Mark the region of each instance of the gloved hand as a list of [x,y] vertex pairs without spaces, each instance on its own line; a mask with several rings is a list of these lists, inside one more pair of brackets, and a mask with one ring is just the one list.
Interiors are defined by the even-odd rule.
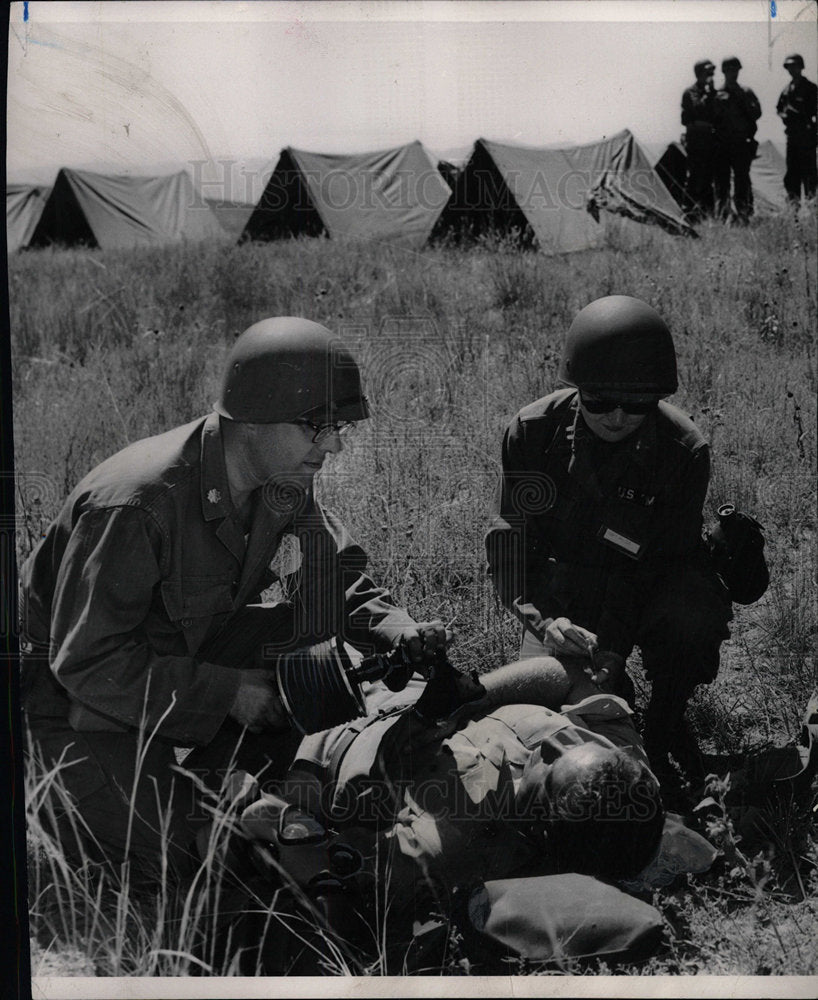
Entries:
[[479,680],[475,671],[469,674],[462,673],[450,664],[443,655],[430,669],[427,685],[414,707],[414,714],[428,723],[437,723],[451,718],[463,706],[482,702],[486,694],[485,688]]
[[625,671],[625,659],[620,655],[611,651],[603,650],[594,652],[592,659],[592,680],[603,692],[612,694],[616,693],[619,681]]
[[436,652],[440,649],[445,649],[450,637],[442,621],[417,623],[414,627],[406,627],[393,639],[393,648],[404,643],[409,661],[417,667],[433,663],[436,657]]

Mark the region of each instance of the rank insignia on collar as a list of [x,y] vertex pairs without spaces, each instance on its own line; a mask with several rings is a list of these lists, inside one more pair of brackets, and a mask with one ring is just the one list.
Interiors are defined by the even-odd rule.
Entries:
[[222,499],[222,495],[218,489],[213,488],[207,492],[207,499],[210,503],[215,505],[220,503]]

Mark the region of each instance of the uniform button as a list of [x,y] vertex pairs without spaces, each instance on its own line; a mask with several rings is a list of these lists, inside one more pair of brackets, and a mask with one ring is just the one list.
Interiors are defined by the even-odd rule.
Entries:
[[184,618],[180,621],[183,628],[190,628],[192,624],[192,619],[188,618]]

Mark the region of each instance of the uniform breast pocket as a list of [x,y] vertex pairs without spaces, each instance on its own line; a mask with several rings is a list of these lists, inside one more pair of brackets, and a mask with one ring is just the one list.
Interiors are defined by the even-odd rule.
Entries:
[[543,499],[534,515],[534,520],[546,527],[559,529],[576,520],[591,499],[591,497],[578,489],[573,479],[562,470],[553,470],[553,474],[543,475],[540,485]]
[[215,620],[224,617],[233,611],[233,580],[223,576],[186,576],[162,582],[161,587],[162,599],[170,621],[182,632],[188,652],[192,654],[197,651]]

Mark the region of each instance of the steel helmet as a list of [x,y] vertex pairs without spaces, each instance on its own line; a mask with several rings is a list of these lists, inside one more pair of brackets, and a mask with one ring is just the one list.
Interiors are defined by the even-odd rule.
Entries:
[[672,336],[666,324],[655,310],[642,300],[625,295],[614,295],[595,300],[578,313],[569,329],[563,353],[559,376],[564,384],[592,390],[668,395],[678,388],[676,359]]
[[301,317],[278,317],[261,320],[249,327],[236,340],[228,355],[220,398],[213,407],[222,416],[238,422],[259,423],[287,422],[301,417],[312,416],[318,421],[357,420],[369,417],[368,401],[363,394],[359,367],[346,346],[324,326]]

